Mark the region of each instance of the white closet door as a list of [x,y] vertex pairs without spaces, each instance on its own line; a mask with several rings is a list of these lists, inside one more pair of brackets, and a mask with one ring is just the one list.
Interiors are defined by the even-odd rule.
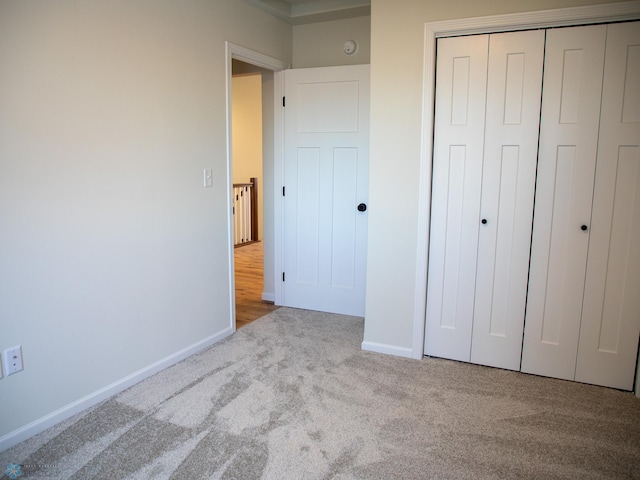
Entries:
[[633,388],[640,324],[640,187],[640,22],[612,25],[608,26],[599,142],[584,303],[575,380],[629,390]]
[[438,39],[437,51],[435,125],[431,223],[425,343],[425,355],[468,361],[470,356],[474,298],[484,131],[488,43],[488,35],[481,36]]
[[536,190],[529,287],[523,347],[522,371],[565,379],[574,379],[583,300],[598,134],[606,25],[548,30],[546,44],[537,185]]
[[471,362],[515,370],[520,369],[531,238],[540,113],[540,103],[545,31],[532,31],[497,34],[490,35],[489,49],[484,157],[482,179],[481,221],[479,239],[471,355]]

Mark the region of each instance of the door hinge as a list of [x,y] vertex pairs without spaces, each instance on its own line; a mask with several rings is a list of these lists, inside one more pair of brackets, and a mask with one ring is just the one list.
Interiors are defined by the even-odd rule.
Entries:
[[286,105],[286,99],[285,101],[286,97],[284,95],[282,98],[282,106],[285,107]]
[[282,272],[282,281],[285,282],[285,272]]

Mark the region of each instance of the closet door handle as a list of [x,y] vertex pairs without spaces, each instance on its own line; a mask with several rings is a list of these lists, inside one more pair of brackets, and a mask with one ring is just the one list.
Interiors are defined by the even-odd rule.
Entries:
[[481,221],[482,224],[484,225],[488,223],[487,219],[484,219],[484,217]]
[[581,228],[582,231],[586,231],[588,230],[588,226],[583,224],[580,228]]

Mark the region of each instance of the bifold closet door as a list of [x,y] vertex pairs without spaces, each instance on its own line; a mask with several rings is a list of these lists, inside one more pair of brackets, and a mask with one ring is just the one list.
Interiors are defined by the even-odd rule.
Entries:
[[431,235],[425,345],[424,354],[519,370],[523,329],[534,193],[544,40],[543,30],[445,39],[438,40]]
[[530,250],[538,143],[545,33],[541,30],[490,35],[489,52],[484,156],[483,165],[474,315],[471,348],[471,362],[515,370],[520,369]]
[[537,181],[531,255],[530,274],[522,358],[522,371],[564,379],[574,379],[583,303],[597,149],[606,33],[605,25],[548,30],[546,43]]
[[474,37],[439,38],[437,46],[436,91],[431,224],[425,342],[425,354],[469,362],[473,316],[483,150],[488,50],[488,34]]
[[640,327],[640,64],[640,22],[608,25],[607,34],[600,129],[584,299],[575,380],[629,390],[633,388]]

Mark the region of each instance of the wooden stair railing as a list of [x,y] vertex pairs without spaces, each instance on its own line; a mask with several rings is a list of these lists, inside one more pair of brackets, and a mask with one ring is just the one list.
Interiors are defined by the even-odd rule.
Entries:
[[241,183],[233,184],[233,191],[234,235],[234,246],[238,246],[259,241],[258,234],[258,178],[252,177],[249,183]]

